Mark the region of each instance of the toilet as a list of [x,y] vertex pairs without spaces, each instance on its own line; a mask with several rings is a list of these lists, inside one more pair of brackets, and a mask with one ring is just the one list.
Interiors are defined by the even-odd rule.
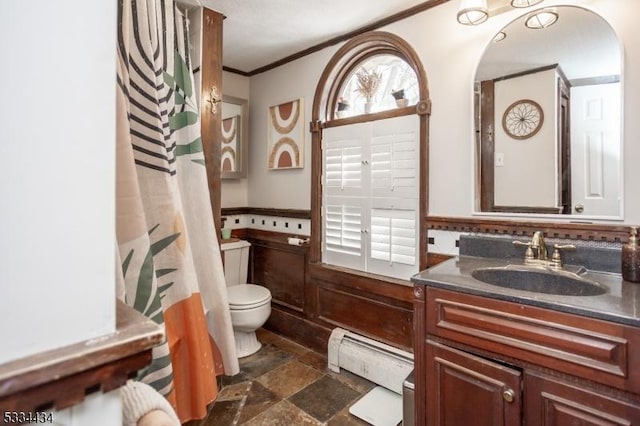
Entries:
[[227,287],[229,304],[238,357],[242,358],[251,355],[260,349],[261,344],[257,339],[255,331],[266,322],[271,312],[271,293],[267,288],[258,285],[247,283],[248,264],[250,243],[242,239],[221,244],[221,249],[224,255],[224,271]]

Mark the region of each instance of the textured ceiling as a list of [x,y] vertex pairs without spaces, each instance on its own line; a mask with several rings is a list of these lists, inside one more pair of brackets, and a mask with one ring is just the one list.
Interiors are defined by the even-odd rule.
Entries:
[[[183,3],[203,6],[221,13],[225,16],[223,27],[223,66],[248,74],[295,54],[421,4],[426,4],[430,0],[177,0]],[[558,56],[573,59],[562,64],[570,78],[576,78],[592,64],[614,63],[616,58],[608,59],[611,43],[618,43],[612,30],[595,15],[584,14],[576,17],[564,10],[557,24],[536,35],[549,32],[549,36],[534,42],[532,30],[525,30],[521,22],[510,26],[509,35],[496,52],[486,51],[487,55],[503,55],[492,60],[500,68],[506,63],[520,63],[520,67],[509,71],[515,72],[541,64],[547,64],[554,59],[548,57],[550,52],[561,52]],[[510,10],[509,0],[488,0],[490,16]],[[575,45],[564,42],[572,38],[581,39],[589,49],[576,49]],[[493,77],[497,70],[486,69],[480,71],[481,77]],[[604,70],[594,71],[589,75],[605,75]],[[576,21],[582,24],[576,28]],[[502,75],[507,71],[501,69]]]
[[196,3],[221,13],[226,17],[223,26],[223,66],[247,73],[329,40],[425,2],[427,0],[191,0],[190,3]]

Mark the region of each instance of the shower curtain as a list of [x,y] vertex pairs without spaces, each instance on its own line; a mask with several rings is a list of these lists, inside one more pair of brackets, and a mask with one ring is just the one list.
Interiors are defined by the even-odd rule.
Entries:
[[140,373],[138,379],[154,387],[172,403],[182,422],[204,417],[207,405],[217,396],[216,374],[234,375],[239,372],[220,252],[213,223],[200,131],[200,123],[189,56],[187,22],[172,0],[118,0],[118,20],[116,222],[118,248],[122,278],[118,296],[149,318],[165,327],[167,341],[153,349],[153,363]]

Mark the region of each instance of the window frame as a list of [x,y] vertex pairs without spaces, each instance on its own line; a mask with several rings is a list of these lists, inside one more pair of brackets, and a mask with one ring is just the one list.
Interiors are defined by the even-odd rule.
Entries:
[[[411,46],[399,36],[383,31],[372,31],[355,37],[342,46],[329,61],[321,76],[315,92],[310,127],[312,135],[311,219],[311,233],[309,263],[322,265],[322,181],[323,166],[322,161],[322,132],[325,128],[378,120],[387,118],[414,114],[418,116],[420,133],[419,138],[420,162],[419,180],[418,237],[419,270],[427,268],[427,242],[426,219],[428,208],[428,143],[429,119],[431,108],[426,73],[418,56]],[[334,118],[334,109],[345,81],[355,68],[372,56],[389,53],[398,56],[408,64],[415,72],[418,80],[419,98],[417,104],[406,107],[343,118]]]

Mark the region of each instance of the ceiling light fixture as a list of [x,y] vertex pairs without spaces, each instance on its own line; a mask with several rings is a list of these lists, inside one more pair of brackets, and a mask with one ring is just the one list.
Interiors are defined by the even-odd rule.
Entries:
[[542,11],[531,15],[526,19],[525,24],[527,28],[534,29],[541,29],[546,28],[554,24],[558,19],[558,14],[552,11]]
[[467,25],[478,25],[484,22],[488,19],[488,15],[487,0],[461,0],[460,8],[457,14],[457,19],[460,24]]
[[544,0],[511,0],[511,6],[515,8],[524,8],[533,6],[538,4],[542,2]]

